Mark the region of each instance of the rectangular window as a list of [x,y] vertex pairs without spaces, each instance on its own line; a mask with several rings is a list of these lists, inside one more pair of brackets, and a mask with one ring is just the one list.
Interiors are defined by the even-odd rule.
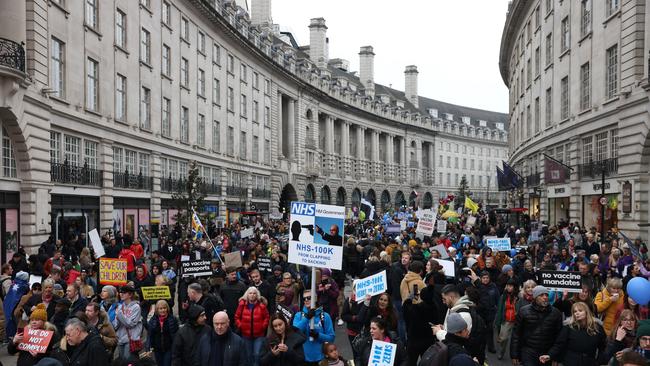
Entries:
[[252,83],[252,87],[255,89],[259,89],[259,75],[257,72],[253,72]]
[[447,162],[446,166],[447,168],[451,168],[451,157],[449,156],[447,156]]
[[228,57],[227,71],[232,74],[234,74],[234,67],[235,61],[234,63],[234,58],[233,56],[229,54]]
[[610,158],[615,159],[618,157],[618,129],[616,128],[617,129],[612,129],[610,132]]
[[247,159],[247,133],[242,131],[240,134],[239,155],[241,159]]
[[609,99],[613,98],[617,95],[618,89],[618,47],[619,46],[615,45],[607,49],[606,54],[606,98]]
[[181,86],[188,88],[189,76],[189,62],[187,59],[183,58],[181,60],[181,78],[180,82]]
[[246,118],[247,116],[247,96],[243,94],[241,94],[240,105],[240,113],[241,117]]
[[215,78],[213,81],[212,100],[214,104],[220,105],[220,82],[219,80]]
[[252,121],[255,122],[259,122],[259,104],[257,101],[253,101],[252,108]]
[[99,0],[85,0],[85,25],[91,28],[97,29],[98,23],[98,12]]
[[527,84],[529,87],[532,83],[532,70],[531,59],[529,58],[526,65],[527,67]]
[[99,91],[99,79],[98,81],[99,73],[99,66],[98,62],[88,57],[86,68],[87,66],[86,89],[86,108],[92,111],[98,111]]
[[454,168],[457,169],[458,169],[459,165],[459,159],[458,157],[454,157]]
[[197,49],[200,53],[205,54],[205,37],[204,33],[199,31],[197,34]]
[[259,137],[257,136],[253,136],[252,155],[252,161],[256,163],[260,162],[259,161]]
[[551,126],[552,124],[552,90],[553,89],[550,88],[546,89],[545,102],[545,120],[546,126]]
[[180,138],[181,142],[185,143],[189,143],[189,109],[185,107],[182,107],[181,115],[180,128]]
[[141,128],[148,130],[151,128],[151,90],[145,87],[142,87],[141,92],[140,118],[140,124]]
[[150,0],[140,0],[140,4],[145,7],[148,8],[150,8]]
[[229,87],[228,86],[227,97],[227,107],[229,111],[234,112],[234,92],[233,88]]
[[227,136],[226,140],[227,144],[227,154],[231,156],[234,156],[234,128],[229,126],[227,129]]
[[150,64],[150,48],[151,50],[150,43],[150,32],[143,28],[141,30],[141,37],[140,60],[146,64]]
[[123,149],[118,147],[113,147],[113,171],[116,172],[123,172],[123,166],[124,160],[123,153]]
[[217,121],[213,121],[212,136],[212,148],[213,152],[218,153],[220,152],[220,135],[221,137],[220,130],[220,123]]
[[116,16],[115,39],[115,44],[120,47],[124,49],[126,48],[126,41],[127,37],[126,28],[126,14],[117,8],[116,12]]
[[545,57],[546,65],[550,65],[552,63],[553,57],[553,35],[554,34],[550,33],[546,36],[545,49],[546,52]]
[[265,94],[270,95],[271,93],[271,84],[270,80],[266,79],[265,78],[264,85],[264,90]]
[[606,17],[609,17],[615,13],[619,10],[619,0],[606,0]]
[[124,167],[125,171],[133,174],[137,174],[138,173],[137,168],[137,152],[130,150],[126,150],[125,148],[124,154],[125,152],[124,159]]
[[555,0],[546,0],[546,12],[548,13],[553,10],[553,1]]
[[171,26],[171,7],[169,3],[165,1],[164,1],[162,5],[162,14],[161,19],[164,24],[168,26]]
[[162,71],[163,75],[168,76],[172,75],[171,74],[171,51],[170,47],[164,44],[163,43],[162,54]]
[[87,164],[88,168],[93,169],[97,169],[98,157],[98,143],[90,140],[84,140],[84,164]]
[[125,76],[118,74],[116,76],[116,83],[115,108],[115,119],[119,121],[126,121],[127,101],[127,80]]
[[[541,125],[540,116],[540,99],[538,96],[535,100],[534,108],[535,108],[534,114],[534,118],[535,132],[536,133],[540,132]],[[488,152],[490,151],[489,149]]]
[[185,40],[185,41],[189,42],[189,22],[186,18],[182,17],[181,20],[181,31],[180,35],[181,39]]
[[582,139],[582,163],[585,164],[593,162],[593,136],[589,136]]
[[204,70],[200,69],[199,70],[198,74],[197,87],[197,92],[199,96],[205,96],[205,74]]
[[540,74],[540,62],[541,62],[540,58],[541,56],[541,52],[539,47],[538,46],[535,50],[534,61],[535,72],[535,76],[539,76]]
[[580,85],[580,110],[583,111],[591,107],[591,97],[590,64],[588,62],[581,66],[580,77],[581,78]]
[[570,47],[570,26],[569,17],[567,16],[562,20],[561,25],[561,52],[563,52],[569,49]]
[[185,161],[180,161],[179,164],[179,176],[183,178],[183,179],[187,179],[188,175],[188,163]]
[[169,177],[174,180],[177,179],[179,173],[178,162],[177,160],[171,159],[169,161]]
[[215,43],[214,42],[213,46],[212,54],[213,62],[220,66],[221,62],[220,60],[221,58],[221,50],[220,46]]
[[531,129],[532,131],[533,125],[531,110],[531,106],[529,104],[526,108],[526,124],[525,122],[526,129],[525,133],[527,138],[532,136]]
[[53,95],[60,98],[65,98],[65,44],[52,36],[51,51],[51,87],[55,92]]
[[268,127],[270,123],[270,116],[271,114],[270,107],[266,106],[264,108],[264,125]]
[[240,80],[244,82],[245,84],[247,81],[247,66],[242,63],[240,66]]
[[161,132],[162,136],[167,137],[171,137],[171,100],[167,98],[163,98],[162,103],[162,121]]
[[591,32],[591,9],[592,5],[591,0],[581,0],[581,37],[585,36]]
[[61,163],[61,133],[50,131],[50,163]]
[[70,166],[74,167],[79,166],[79,158],[81,146],[81,139],[73,136],[65,135],[64,156],[64,161],[67,161]]
[[271,161],[271,144],[269,139],[265,139],[264,144],[265,144],[264,147],[265,152],[264,157],[264,164],[269,165],[270,165]]
[[536,29],[541,26],[540,17],[540,6],[537,6],[537,7],[534,12],[534,25]]
[[568,75],[561,80],[561,120],[566,120],[569,116],[569,82]]
[[197,124],[197,145],[201,147],[205,147],[205,116],[201,114],[198,115]]
[[138,173],[142,173],[144,177],[145,176],[149,176],[150,172],[150,158],[148,154],[143,153],[139,153],[138,155],[139,159],[138,164]]
[[608,135],[608,131],[595,134],[596,160],[597,161],[607,160]]

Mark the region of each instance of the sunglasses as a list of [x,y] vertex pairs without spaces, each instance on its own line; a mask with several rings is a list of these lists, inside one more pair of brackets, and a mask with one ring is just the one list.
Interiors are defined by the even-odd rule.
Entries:
[[310,301],[311,300],[311,296],[307,296],[306,298],[305,296],[303,300],[306,301]]

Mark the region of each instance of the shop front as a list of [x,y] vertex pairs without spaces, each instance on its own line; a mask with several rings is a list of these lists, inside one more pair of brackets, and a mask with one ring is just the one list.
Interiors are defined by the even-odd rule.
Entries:
[[112,229],[114,233],[121,233],[123,237],[128,235],[131,238],[139,238],[146,247],[149,242],[150,212],[150,200],[146,198],[120,197],[115,197],[113,205],[113,220]]
[[531,220],[535,221],[539,220],[540,216],[540,197],[537,189],[533,190],[532,189],[530,193],[529,194],[529,213]]
[[[605,194],[602,194],[603,186],[601,182],[585,182],[581,184],[582,202],[582,221],[585,228],[595,227],[599,232],[601,229],[601,224],[604,219],[604,230],[608,231],[613,228],[616,228],[618,224],[618,215],[619,193],[620,191],[619,184],[615,179],[605,180],[604,186]],[[603,215],[603,206],[604,208],[604,218]]]
[[239,222],[242,217],[242,213],[249,211],[246,205],[246,202],[242,201],[226,201],[226,218],[227,226],[235,222]]
[[554,225],[561,221],[570,221],[570,194],[571,190],[569,184],[565,184],[561,185],[547,186],[548,208],[548,222],[550,225]]
[[[56,194],[51,194],[51,220],[52,232],[55,238],[63,243],[74,240],[81,234],[85,234],[89,231],[99,228],[99,220],[100,204],[99,197],[93,196],[80,196]],[[86,235],[86,245],[88,245],[88,238]]]
[[2,263],[9,261],[17,250],[20,244],[19,217],[20,192],[14,192],[0,191],[0,236],[1,250],[0,255]]

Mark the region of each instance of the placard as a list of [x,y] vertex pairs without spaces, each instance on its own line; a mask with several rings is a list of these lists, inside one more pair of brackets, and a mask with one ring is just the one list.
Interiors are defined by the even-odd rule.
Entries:
[[287,321],[291,324],[294,314],[291,310],[284,306],[280,304],[276,304],[276,310],[284,316]]
[[368,361],[368,366],[393,366],[395,360],[397,349],[397,345],[392,343],[375,340],[373,340]]
[[566,241],[569,241],[571,238],[571,236],[568,228],[564,228],[561,230]]
[[181,262],[181,270],[183,278],[194,276],[194,277],[201,276],[208,276],[212,275],[211,262],[210,260],[196,260],[190,261]]
[[99,259],[99,274],[100,284],[118,286],[122,286],[127,284],[127,259],[103,258],[103,257]]
[[449,258],[448,252],[443,244],[439,244],[430,249],[430,253],[433,250],[435,250],[439,252],[441,256],[442,259],[446,259]]
[[580,293],[582,290],[581,276],[579,272],[555,271],[546,271],[542,270],[538,272],[538,284],[546,287],[550,291],[564,291],[576,293]]
[[181,255],[181,262],[191,261],[189,260],[191,259],[189,255]]
[[436,229],[436,231],[440,234],[445,234],[447,229],[447,221],[443,220],[437,220]]
[[420,233],[426,236],[431,236],[433,232],[435,223],[435,215],[432,210],[424,210],[420,211],[420,218],[417,225],[416,233]]
[[97,230],[98,229],[94,229],[89,232],[88,233],[94,252],[96,259],[105,255],[105,251],[98,233]]
[[372,296],[383,293],[387,291],[387,280],[386,271],[384,270],[380,273],[361,279],[354,280],[356,300],[359,303],[364,301],[366,295],[370,295]]
[[254,235],[254,228],[247,228],[242,230],[241,231],[241,238],[244,239],[251,237]]
[[386,234],[399,234],[401,230],[401,226],[398,224],[390,224],[386,226],[386,231],[385,229]]
[[29,278],[29,288],[31,289],[33,284],[36,283],[42,284],[42,276],[30,275]]
[[403,231],[407,229],[407,221],[405,220],[401,220],[400,223],[400,231]]
[[291,202],[289,249],[288,262],[296,264],[341,270],[342,266],[343,246],[343,235],[345,212],[345,208],[341,206],[326,205],[301,202]]
[[470,216],[467,218],[466,225],[470,227],[471,227],[475,225],[476,221],[476,217],[474,216]]
[[442,266],[446,277],[455,277],[455,262],[450,260],[445,260],[437,259],[436,261]]
[[494,251],[510,251],[511,249],[511,243],[510,238],[505,237],[507,238],[490,238],[486,239],[487,243],[487,246],[491,248]]
[[240,268],[243,266],[241,258],[241,254],[238,250],[234,252],[224,254],[224,260],[226,268],[232,267],[235,268]]
[[170,290],[168,286],[145,286],[140,288],[143,296],[143,300],[157,300],[164,299],[166,300],[171,299],[171,295]]
[[46,353],[50,342],[52,337],[53,337],[54,331],[45,330],[39,329],[33,329],[25,327],[24,329],[23,342],[19,343],[17,347],[20,351],[32,352],[41,353]]
[[259,271],[262,272],[272,273],[272,265],[271,258],[266,256],[261,256],[257,258],[257,266]]

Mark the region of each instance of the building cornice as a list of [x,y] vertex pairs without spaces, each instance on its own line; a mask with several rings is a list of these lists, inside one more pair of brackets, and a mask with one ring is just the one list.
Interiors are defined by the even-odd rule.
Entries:
[[524,11],[529,4],[533,4],[533,2],[529,0],[512,0],[509,6],[501,40],[499,59],[499,67],[504,84],[509,88],[509,59],[517,37],[517,30],[524,19],[523,18]]

